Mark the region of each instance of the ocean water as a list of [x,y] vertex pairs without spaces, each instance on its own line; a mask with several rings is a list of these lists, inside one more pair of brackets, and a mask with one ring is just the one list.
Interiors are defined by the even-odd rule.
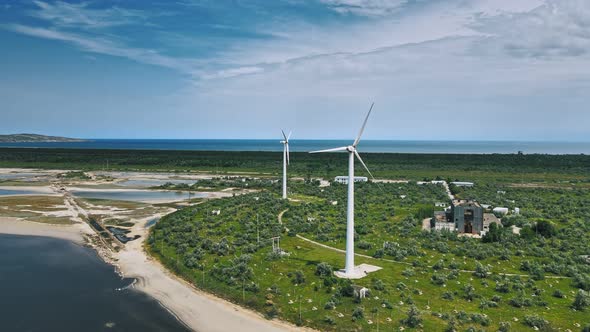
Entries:
[[[537,142],[515,141],[420,141],[362,140],[358,148],[363,152],[398,153],[456,153],[463,154],[516,153],[520,151],[524,153],[557,154],[590,154],[590,142]],[[63,148],[98,149],[138,149],[171,150],[220,151],[282,151],[282,144],[277,140],[194,139],[97,139],[84,142],[52,143],[0,143],[0,147]],[[302,152],[349,145],[353,140],[299,140],[293,139],[290,144],[291,151]]]
[[93,250],[63,240],[41,237],[5,235],[0,236],[0,331],[18,332],[23,331],[125,331],[129,332],[190,331],[175,319],[169,312],[148,296],[129,288],[121,290],[130,284],[133,280],[120,278],[112,267],[102,262]]

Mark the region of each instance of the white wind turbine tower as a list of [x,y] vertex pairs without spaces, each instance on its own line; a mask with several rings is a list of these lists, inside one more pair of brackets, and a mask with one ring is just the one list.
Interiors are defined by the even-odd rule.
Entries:
[[374,103],[373,103],[370,108],[368,113],[363,123],[359,133],[353,144],[349,146],[310,152],[311,153],[319,153],[328,152],[347,151],[349,155],[348,195],[347,202],[347,221],[346,244],[346,258],[344,274],[340,276],[347,278],[358,278],[366,276],[363,271],[356,271],[354,264],[354,165],[355,155],[372,178],[375,179],[361,158],[357,150],[357,146],[360,140],[373,107]]
[[289,139],[292,133],[290,131],[288,137],[283,130],[281,130],[284,138],[284,140],[280,142],[284,145],[283,154],[283,178],[282,193],[282,197],[283,199],[287,199],[287,167],[289,163]]

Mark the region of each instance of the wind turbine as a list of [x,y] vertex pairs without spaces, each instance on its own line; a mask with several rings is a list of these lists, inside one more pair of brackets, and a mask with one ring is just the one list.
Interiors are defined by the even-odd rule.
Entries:
[[373,107],[374,103],[373,102],[363,123],[359,133],[352,145],[348,146],[324,150],[309,152],[312,153],[319,153],[330,152],[347,151],[349,155],[348,195],[347,200],[347,221],[346,244],[346,256],[344,277],[349,278],[357,278],[365,275],[361,272],[355,273],[354,258],[354,167],[355,155],[372,178],[375,179],[361,158],[357,150],[357,146],[360,140]]
[[283,176],[282,197],[283,199],[287,199],[287,167],[289,163],[289,139],[292,133],[290,131],[288,137],[283,130],[281,130],[284,140],[280,142],[284,145],[283,154]]

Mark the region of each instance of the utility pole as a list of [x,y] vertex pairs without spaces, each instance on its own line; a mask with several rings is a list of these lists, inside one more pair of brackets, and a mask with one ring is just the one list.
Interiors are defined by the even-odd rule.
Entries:
[[202,284],[204,288],[205,278],[205,261],[203,261],[202,268]]
[[301,301],[301,296],[299,293],[299,321],[301,324],[302,320],[302,316]]
[[257,230],[257,243],[259,246],[260,241],[259,232],[259,215],[257,214],[256,224]]

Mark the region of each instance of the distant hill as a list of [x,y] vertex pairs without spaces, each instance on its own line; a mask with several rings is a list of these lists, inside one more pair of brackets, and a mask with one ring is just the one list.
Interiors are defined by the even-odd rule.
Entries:
[[34,134],[11,134],[9,135],[0,135],[0,143],[14,143],[37,142],[82,142],[86,140],[81,139],[61,137],[53,136],[49,136]]

